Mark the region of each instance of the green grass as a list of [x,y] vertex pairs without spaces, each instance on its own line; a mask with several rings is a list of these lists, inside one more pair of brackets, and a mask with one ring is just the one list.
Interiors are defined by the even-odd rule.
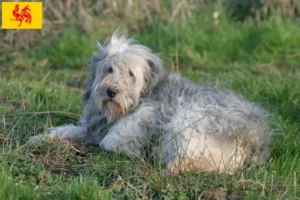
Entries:
[[[272,151],[269,159],[265,165],[252,169],[244,169],[233,175],[228,175],[213,173],[183,173],[176,176],[165,175],[159,165],[139,160],[132,160],[124,156],[106,152],[96,147],[87,147],[56,141],[42,141],[38,144],[23,145],[33,136],[45,133],[48,127],[77,122],[71,117],[55,114],[33,115],[21,115],[0,118],[0,199],[133,199],[138,198],[171,199],[197,199],[204,190],[213,188],[225,191],[232,190],[240,194],[245,199],[300,199],[300,157],[300,54],[300,25],[296,20],[272,19],[257,25],[250,20],[240,23],[233,23],[223,17],[218,25],[214,25],[212,20],[207,16],[197,16],[192,20],[176,22],[178,26],[158,21],[152,25],[145,23],[138,32],[130,30],[128,35],[133,35],[139,42],[149,46],[157,52],[161,52],[167,69],[172,72],[177,58],[180,72],[198,83],[214,80],[219,87],[228,87],[252,101],[262,105],[268,110],[273,127],[279,134],[270,145]],[[87,75],[86,62],[95,50],[92,39],[97,33],[87,34],[71,28],[54,38],[42,41],[33,48],[24,49],[19,57],[3,63],[0,69],[0,113],[5,114],[22,112],[53,111],[71,112],[80,115],[82,111],[81,96],[84,91],[83,80]],[[107,31],[102,35],[100,30],[98,36],[102,41],[107,35]]]

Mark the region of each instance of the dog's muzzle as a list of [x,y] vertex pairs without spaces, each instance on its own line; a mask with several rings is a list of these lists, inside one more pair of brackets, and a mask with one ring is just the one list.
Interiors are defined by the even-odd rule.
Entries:
[[107,88],[106,92],[109,98],[111,98],[116,97],[114,96],[118,93],[116,91],[109,87],[110,88]]

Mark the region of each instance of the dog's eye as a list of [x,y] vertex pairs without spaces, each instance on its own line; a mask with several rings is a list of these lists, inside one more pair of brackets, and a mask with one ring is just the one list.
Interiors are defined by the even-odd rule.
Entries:
[[129,71],[129,75],[132,77],[134,77],[134,73],[133,75],[132,71]]
[[110,66],[107,70],[108,73],[112,73],[113,72],[113,68],[111,67]]

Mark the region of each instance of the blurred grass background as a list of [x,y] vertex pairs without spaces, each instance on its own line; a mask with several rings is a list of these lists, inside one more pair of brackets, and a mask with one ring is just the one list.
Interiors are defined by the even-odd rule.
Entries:
[[[43,30],[0,30],[0,195],[0,199],[174,199],[210,199],[204,195],[205,190],[233,191],[245,199],[299,199],[300,171],[300,67],[300,1],[295,0],[103,0],[44,0],[43,5]],[[43,141],[38,145],[23,146],[29,138],[46,132],[47,128],[68,123],[77,123],[73,116],[58,114],[29,114],[33,112],[56,111],[70,112],[80,116],[83,107],[80,101],[84,88],[83,82],[87,74],[86,64],[93,51],[97,51],[92,40],[96,39],[101,42],[118,28],[132,37],[160,53],[169,72],[178,72],[198,83],[213,79],[219,87],[230,87],[250,100],[262,105],[269,111],[274,130],[285,133],[277,136],[271,146],[272,150],[269,161],[262,167],[242,170],[231,176],[214,173],[184,173],[175,177],[164,175],[159,164],[131,160],[126,157],[105,152],[95,147],[74,146],[68,143]],[[27,112],[27,115],[8,116],[8,114]]]

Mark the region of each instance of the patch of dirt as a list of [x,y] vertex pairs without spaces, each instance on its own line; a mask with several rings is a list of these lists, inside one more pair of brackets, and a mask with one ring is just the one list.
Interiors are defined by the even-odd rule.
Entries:
[[56,138],[52,139],[48,138],[43,141],[34,149],[29,150],[28,154],[33,158],[31,159],[40,159],[43,161],[44,167],[47,170],[53,173],[61,174],[62,173],[72,173],[72,166],[74,165],[83,164],[84,162],[85,154],[81,151],[80,151],[78,147],[68,141],[66,141]]

